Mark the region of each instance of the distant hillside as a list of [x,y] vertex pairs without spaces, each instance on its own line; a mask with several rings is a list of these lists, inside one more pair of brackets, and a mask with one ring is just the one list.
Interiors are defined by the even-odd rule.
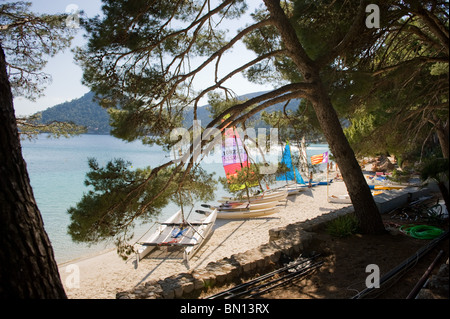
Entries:
[[[47,123],[53,121],[58,121],[73,122],[76,124],[86,126],[89,134],[110,134],[109,116],[106,110],[102,108],[99,104],[93,101],[94,93],[90,92],[79,98],[51,107],[42,112],[42,122]],[[212,119],[206,105],[198,108],[198,119],[201,120],[202,126],[207,125]],[[266,92],[256,92],[237,97],[242,100],[249,99],[262,94]],[[191,126],[193,118],[192,112],[185,115],[184,125],[187,127]],[[280,103],[267,108],[265,111],[281,110],[284,104]],[[294,100],[289,104],[288,109],[296,109],[299,102],[298,100]],[[255,125],[258,127],[264,127],[266,126],[262,123]],[[259,113],[253,118],[259,121]]]
[[[198,119],[200,120],[203,127],[207,125],[212,119],[208,110],[209,105],[205,105],[197,109]],[[249,118],[253,121],[255,121],[255,128],[264,127],[269,128],[264,122],[260,122],[260,113],[259,113]],[[238,97],[239,100],[247,100],[256,97],[265,93],[268,91],[263,91],[261,92],[256,92],[243,95]],[[282,110],[285,103],[277,103],[263,110],[267,112],[272,112],[276,110]],[[291,101],[288,105],[286,109],[289,110],[296,110],[299,104],[299,100],[296,99]],[[193,117],[192,111],[186,115],[184,121],[184,125],[188,126],[192,125]]]
[[88,127],[88,133],[95,134],[110,134],[109,115],[106,110],[102,108],[99,104],[93,101],[94,93],[90,92],[79,98],[51,107],[42,112],[42,122],[47,123],[53,121],[58,121],[73,122],[78,125],[82,125]]

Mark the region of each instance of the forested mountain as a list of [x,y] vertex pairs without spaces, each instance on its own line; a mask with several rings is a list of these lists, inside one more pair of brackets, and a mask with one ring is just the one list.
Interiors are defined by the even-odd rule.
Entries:
[[[86,126],[89,134],[109,134],[111,129],[109,122],[109,115],[106,110],[101,107],[97,102],[93,101],[94,93],[88,92],[80,98],[59,104],[42,111],[42,123],[47,123],[54,121],[72,122],[76,124]],[[198,108],[198,118],[201,122],[203,126],[207,125],[212,119],[207,105]],[[245,100],[262,94],[266,92],[255,92],[238,97],[240,99]],[[192,111],[185,118],[184,125],[187,127],[191,126],[193,118]],[[269,112],[275,110],[282,110],[283,104],[279,103],[268,108],[264,111]],[[298,106],[299,100],[294,100],[288,105],[287,109],[295,110]],[[259,114],[254,118],[256,127],[268,127],[263,123],[259,123]]]
[[49,108],[42,112],[42,122],[47,123],[54,121],[73,122],[78,125],[82,125],[87,127],[88,133],[95,134],[110,134],[109,115],[106,110],[102,108],[99,104],[93,101],[94,93],[92,92],[88,92],[80,98],[65,102]]

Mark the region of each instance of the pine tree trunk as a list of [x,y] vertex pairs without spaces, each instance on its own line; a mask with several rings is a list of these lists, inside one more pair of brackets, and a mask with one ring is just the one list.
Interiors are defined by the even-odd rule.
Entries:
[[321,84],[316,91],[315,97],[312,101],[318,120],[329,145],[331,151],[335,158],[338,165],[354,208],[355,214],[359,222],[359,226],[362,232],[368,234],[374,234],[386,232],[379,211],[372,194],[353,151],[345,136],[337,115],[326,91]]
[[57,266],[49,239],[44,229],[43,222],[31,188],[25,162],[22,155],[19,137],[14,113],[11,89],[7,75],[4,51],[0,43],[0,181],[0,298],[67,298],[62,285]]
[[279,0],[263,0],[274,22],[273,23],[279,32],[287,51],[287,53],[302,74],[306,83],[310,83],[312,86],[311,100],[320,125],[329,145],[331,151],[335,157],[338,164],[355,210],[359,223],[362,232],[372,234],[386,232],[381,217],[370,190],[353,152],[344,134],[337,115],[332,105],[328,92],[324,86],[320,77],[320,70],[308,56],[299,41],[296,33],[281,7]]

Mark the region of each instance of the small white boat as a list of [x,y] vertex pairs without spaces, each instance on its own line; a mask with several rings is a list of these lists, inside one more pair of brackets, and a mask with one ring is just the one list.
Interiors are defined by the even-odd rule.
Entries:
[[235,211],[252,210],[256,210],[274,207],[280,203],[279,201],[271,201],[269,202],[244,202],[224,203],[222,204],[217,206],[204,204],[201,206],[204,207],[213,209],[217,209],[220,211],[228,211],[232,210]]
[[267,216],[279,212],[280,208],[276,206],[275,207],[262,209],[250,210],[241,210],[235,211],[237,210],[218,211],[217,216],[218,219],[240,219],[251,218]]
[[151,235],[145,240],[137,244],[136,254],[138,262],[140,260],[149,254],[154,250],[161,247],[172,247],[177,246],[184,249],[183,255],[188,266],[189,264],[189,260],[207,240],[212,233],[213,226],[217,217],[218,209],[214,209],[203,221],[190,222],[185,220],[184,221],[182,211],[180,210],[158,226],[158,230]]
[[349,195],[332,195],[328,196],[328,202],[333,203],[348,204],[352,204],[351,200]]
[[267,192],[274,192],[285,191],[287,192],[287,196],[295,195],[306,190],[305,185],[306,184],[290,183],[292,184],[287,184],[273,189]]
[[[328,196],[328,202],[332,203],[351,204],[352,204],[350,197],[348,194],[344,194],[346,195],[332,195]],[[374,196],[378,195],[382,193],[382,191],[372,191],[372,195]]]
[[253,195],[248,198],[239,199],[230,197],[222,197],[222,199],[218,200],[219,203],[232,204],[240,203],[241,204],[245,202],[258,203],[270,202],[275,201],[280,201],[285,200],[289,192],[285,191],[278,191],[276,192],[265,192],[261,194],[255,195]]

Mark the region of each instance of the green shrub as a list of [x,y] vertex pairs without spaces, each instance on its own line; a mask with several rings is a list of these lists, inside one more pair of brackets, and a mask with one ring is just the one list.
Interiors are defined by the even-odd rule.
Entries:
[[358,230],[358,220],[354,214],[346,214],[348,215],[341,216],[331,221],[327,225],[327,233],[333,236],[338,237],[346,237],[356,233]]

